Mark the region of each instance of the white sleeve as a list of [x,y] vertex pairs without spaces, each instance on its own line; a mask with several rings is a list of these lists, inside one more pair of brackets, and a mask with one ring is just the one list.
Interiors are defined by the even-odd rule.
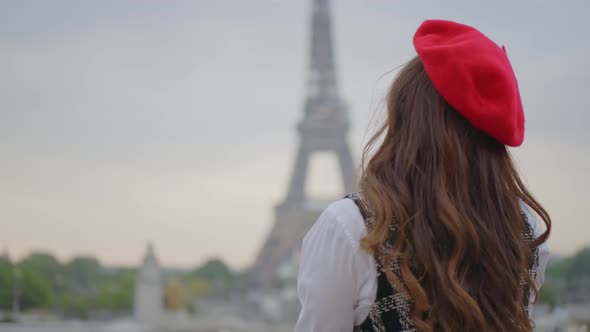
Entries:
[[[550,257],[550,250],[548,245],[545,241],[544,243],[540,244],[538,248],[538,264],[536,274],[535,282],[537,289],[541,288],[544,282],[545,276],[545,270]],[[525,205],[524,210],[527,216],[529,222],[533,230],[534,238],[538,238],[543,232],[537,220],[531,211],[529,207]],[[529,299],[529,316],[532,316],[533,306],[532,304],[535,302],[534,292],[531,292]]]
[[355,258],[357,249],[350,238],[338,222],[338,217],[328,208],[319,218],[304,239],[301,252],[297,287],[298,295],[302,308],[294,332],[353,332],[355,313],[354,306],[357,299]]

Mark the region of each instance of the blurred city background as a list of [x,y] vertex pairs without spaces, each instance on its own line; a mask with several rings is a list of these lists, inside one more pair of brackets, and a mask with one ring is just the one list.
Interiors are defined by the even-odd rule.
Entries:
[[554,226],[550,244],[553,254],[534,314],[538,331],[588,331],[590,327],[590,228],[587,215],[590,161],[590,100],[586,94],[590,83],[589,1],[560,2],[512,1],[477,2],[317,0],[73,1],[0,0],[0,321],[0,332],[247,331],[289,332],[297,315],[296,278],[299,243],[325,205],[354,189],[362,145],[384,118],[383,96],[397,69],[415,55],[410,38],[424,18],[445,18],[474,25],[506,48],[519,79],[527,123],[525,145],[512,151],[530,187],[553,216]]

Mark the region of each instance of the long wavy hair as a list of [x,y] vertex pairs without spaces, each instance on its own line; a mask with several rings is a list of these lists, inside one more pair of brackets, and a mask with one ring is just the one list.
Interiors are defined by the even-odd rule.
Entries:
[[[551,217],[533,197],[521,179],[506,146],[472,126],[440,96],[429,79],[419,58],[415,57],[399,72],[387,95],[387,121],[368,142],[363,154],[363,171],[360,186],[366,201],[373,213],[374,221],[360,244],[388,266],[395,261],[399,262],[401,272],[386,271],[389,283],[413,302],[412,316],[417,329],[423,331],[531,331],[533,327],[527,313],[529,291],[537,293],[536,286],[528,270],[532,263],[534,249],[548,239],[551,227]],[[546,231],[530,243],[522,240],[528,226],[521,213],[521,201],[529,206],[546,225]]]

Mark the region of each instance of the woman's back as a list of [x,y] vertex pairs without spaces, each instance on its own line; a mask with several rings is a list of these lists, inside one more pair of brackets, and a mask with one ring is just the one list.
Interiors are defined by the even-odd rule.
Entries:
[[[376,297],[365,321],[354,323],[359,331],[532,331],[528,311],[530,298],[538,289],[539,246],[546,241],[549,232],[541,233],[527,208],[532,209],[550,229],[550,217],[524,186],[505,145],[519,146],[523,139],[524,121],[517,84],[505,51],[473,28],[447,21],[427,21],[417,31],[414,42],[419,55],[401,70],[387,95],[388,120],[366,147],[363,174],[360,184],[362,196],[352,195],[364,220],[366,233],[359,242],[359,251],[374,258],[377,283]],[[306,254],[318,256],[310,247],[316,246],[308,235],[303,250],[299,285],[303,309],[299,325],[304,324],[307,307],[317,295],[308,292],[323,276],[306,263]],[[353,267],[359,253],[355,252],[351,263]],[[341,268],[341,275],[354,272]],[[324,243],[333,241],[329,238],[317,240]],[[543,258],[547,249],[543,245]],[[317,247],[317,251],[328,251]]]
[[[406,297],[391,284],[387,277],[387,270],[392,271],[397,277],[401,277],[401,268],[399,260],[394,260],[389,269],[385,268],[377,257],[375,268],[377,272],[375,290],[375,296],[366,319],[356,327],[355,331],[360,332],[385,331],[408,331],[415,330],[415,324],[411,316],[412,301]],[[539,248],[533,249],[533,258],[530,262],[528,273],[538,286],[543,283],[543,271],[538,271],[544,268],[548,258],[548,248],[544,245]],[[541,235],[540,230],[528,207],[524,204],[521,205],[522,219],[526,230],[521,235],[522,244],[529,245],[533,239]],[[345,197],[352,200],[358,208],[367,229],[371,229],[374,222],[374,215],[359,192]],[[524,293],[529,297],[529,301],[524,301],[523,306],[528,315],[532,311],[531,298],[533,296],[531,288],[523,281],[520,285]],[[410,268],[414,274],[419,273],[411,261]],[[481,280],[484,285],[487,279],[484,275]],[[428,319],[427,314],[423,318]]]

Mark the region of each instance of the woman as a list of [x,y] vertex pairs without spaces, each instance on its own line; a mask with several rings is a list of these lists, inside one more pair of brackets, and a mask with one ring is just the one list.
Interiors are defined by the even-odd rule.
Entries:
[[[401,70],[392,85],[387,98],[388,119],[370,141],[364,152],[363,172],[360,183],[361,192],[334,203],[321,215],[303,242],[298,283],[298,293],[302,309],[296,328],[297,332],[373,331],[532,331],[531,305],[542,282],[548,256],[547,239],[552,225],[549,215],[527,190],[511,159],[507,146],[520,146],[524,136],[524,117],[516,79],[505,51],[474,28],[450,21],[428,20],[421,25],[413,38],[418,55]],[[544,233],[535,216],[546,225]]]

